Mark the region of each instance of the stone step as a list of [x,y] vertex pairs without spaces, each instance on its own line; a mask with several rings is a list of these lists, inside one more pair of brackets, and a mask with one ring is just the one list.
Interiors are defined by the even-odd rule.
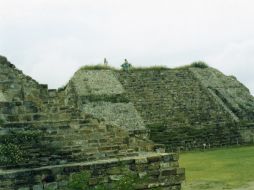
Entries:
[[[77,124],[75,125],[85,126],[86,123],[89,123],[90,119],[72,119],[54,120],[48,120],[42,121],[44,120],[38,121],[30,121],[12,122],[3,123],[2,128],[16,129],[20,129],[20,128],[24,129],[29,130],[29,129],[34,130],[36,129],[45,130],[53,128],[57,128],[61,129],[65,128],[69,128],[69,126],[73,125]],[[73,126],[74,128],[76,127],[74,126]],[[78,127],[77,129],[79,129]]]
[[[28,168],[24,169],[0,170],[0,190],[8,190],[35,189],[43,189],[43,186],[48,187],[53,186],[59,190],[64,188],[63,184],[67,185],[67,180],[69,176],[77,172],[85,171],[89,171],[92,175],[89,181],[94,180],[93,186],[101,183],[102,176],[106,183],[112,181],[111,179],[119,177],[124,174],[133,173],[138,176],[140,174],[147,174],[150,180],[147,181],[143,189],[153,189],[153,187],[160,187],[166,189],[171,189],[180,190],[182,181],[184,180],[184,169],[179,168],[178,162],[178,158],[175,154],[157,153],[140,153],[129,155],[120,158],[116,157],[100,159],[98,160],[73,163],[64,163],[56,165],[38,167],[32,169]],[[31,181],[31,174],[37,178]],[[169,181],[168,179],[173,179]]]
[[55,120],[72,119],[79,118],[79,112],[67,112],[61,111],[63,112],[47,113],[40,112],[36,113],[16,114],[11,114],[13,115],[7,114],[2,114],[2,115],[6,122],[14,122],[31,121],[38,121]]
[[[33,146],[26,145],[22,146],[22,151],[28,153],[30,162],[21,164],[17,167],[35,167],[39,164],[43,165],[47,164],[59,164],[63,162],[68,162],[85,161],[95,159],[99,159],[102,157],[120,157],[133,154],[134,149],[129,148],[129,133],[121,128],[117,127],[100,124],[98,120],[91,118],[85,119],[58,121],[42,121],[5,123],[3,127],[8,130],[20,131],[20,130],[41,132],[42,136],[39,139],[38,143],[33,143]],[[144,133],[144,131],[136,130],[133,130],[130,135],[139,135]]]
[[12,114],[29,113],[36,113],[41,109],[37,107],[36,104],[30,101],[23,101],[25,102],[20,101],[16,102],[15,101],[11,102],[0,102],[0,113],[3,114]]

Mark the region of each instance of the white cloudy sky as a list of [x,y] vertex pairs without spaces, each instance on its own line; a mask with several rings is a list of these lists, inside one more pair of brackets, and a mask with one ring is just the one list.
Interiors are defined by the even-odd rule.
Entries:
[[48,83],[50,88],[55,88],[64,85],[77,69],[83,65],[101,63],[106,56],[111,65],[119,67],[125,57],[135,66],[164,65],[172,67],[188,64],[197,60],[204,60],[211,66],[218,68],[226,74],[234,75],[242,82],[249,87],[254,95],[254,0],[249,0],[0,0],[0,54],[5,56],[20,69],[42,83]]

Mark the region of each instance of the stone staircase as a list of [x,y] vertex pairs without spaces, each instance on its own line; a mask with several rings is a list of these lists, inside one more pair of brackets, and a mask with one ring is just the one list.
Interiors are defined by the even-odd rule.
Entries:
[[21,132],[37,133],[39,135],[34,143],[22,144],[21,149],[27,155],[26,160],[30,160],[11,166],[6,166],[7,168],[14,167],[37,167],[47,165],[53,165],[65,163],[87,161],[104,158],[130,156],[131,155],[136,155],[133,148],[130,147],[131,140],[128,132],[119,127],[107,125],[90,115],[85,115],[81,116],[79,111],[74,108],[70,108],[66,106],[60,106],[56,103],[47,103],[47,109],[37,107],[31,102],[4,102],[5,108],[1,106],[2,115],[5,119],[5,123],[0,130],[4,136],[8,135],[17,134]]
[[118,71],[117,74],[118,78],[126,92],[130,102],[132,102],[144,121],[146,127],[150,129],[150,137],[154,142],[165,145],[168,151],[187,150],[203,148],[203,144],[211,145],[209,147],[219,147],[231,144],[234,145],[240,142],[241,137],[235,126],[235,120],[230,112],[219,102],[213,96],[197,78],[189,68],[172,69],[152,70],[147,69],[133,70],[128,72]]
[[145,153],[141,153],[136,156],[127,156],[119,158],[110,158],[86,162],[85,162],[46,166],[32,169],[20,169],[1,171],[0,169],[0,190],[61,190],[66,189],[68,182],[69,176],[82,171],[90,171],[91,176],[87,179],[91,188],[104,183],[109,185],[116,182],[116,179],[119,179],[125,175],[129,175],[130,173],[135,174],[137,178],[144,176],[148,179],[134,188],[137,190],[160,189],[181,190],[181,184],[185,178],[185,173],[184,169],[179,168],[178,160],[178,156],[174,154],[149,152]]
[[188,69],[170,69],[168,70],[148,70],[128,72],[119,72],[118,78],[127,92],[127,95],[130,101],[134,103],[135,107],[141,115],[146,125],[163,123],[171,127],[179,127],[186,126],[199,128],[203,126],[212,125],[211,121],[219,120],[221,122],[231,120],[231,116],[226,114],[221,105],[215,102],[209,93],[205,92],[202,86]]
[[145,175],[150,179],[135,189],[151,189],[158,188],[180,190],[181,184],[184,179],[184,170],[179,168],[177,154],[164,153],[164,148],[153,143],[148,137],[148,131],[145,127],[142,120],[134,106],[128,100],[120,82],[116,79],[114,71],[99,72],[95,71],[81,71],[64,88],[56,90],[48,90],[47,85],[41,85],[30,77],[26,76],[5,58],[0,56],[0,175],[0,190],[62,190],[67,187],[69,176],[86,170],[90,173],[89,186],[94,187],[102,183],[111,184],[125,175],[131,173],[140,178]]
[[35,134],[36,137],[24,142],[20,141],[19,146],[21,152],[25,153],[25,159],[17,163],[5,165],[0,162],[0,190],[53,190],[61,190],[67,186],[69,176],[85,170],[92,173],[88,183],[93,187],[102,183],[114,183],[114,179],[119,178],[125,174],[134,173],[137,177],[145,175],[150,179],[136,189],[153,189],[154,187],[171,188],[177,190],[181,190],[181,184],[184,179],[184,169],[179,169],[178,158],[175,154],[152,152],[158,147],[148,140],[144,133],[144,129],[138,130],[139,129],[128,131],[121,127],[107,124],[101,119],[95,118],[91,115],[82,113],[73,107],[66,106],[62,106],[60,102],[53,99],[51,101],[45,102],[41,107],[32,102],[2,102],[1,110],[2,115],[5,119],[5,123],[0,127],[0,141],[8,136],[15,138],[23,133]]

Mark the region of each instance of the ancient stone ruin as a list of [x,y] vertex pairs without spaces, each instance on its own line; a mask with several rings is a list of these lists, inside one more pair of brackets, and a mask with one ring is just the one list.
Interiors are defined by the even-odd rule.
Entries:
[[88,181],[91,188],[103,183],[110,185],[123,176],[130,173],[140,178],[148,178],[136,187],[136,189],[181,189],[181,183],[184,179],[184,170],[179,167],[177,154],[165,153],[163,145],[156,144],[149,139],[149,132],[135,106],[129,99],[123,86],[118,79],[116,73],[110,70],[88,70],[82,69],[78,71],[64,88],[56,90],[49,90],[46,85],[42,85],[24,74],[4,58],[0,56],[0,142],[0,190],[37,190],[46,189],[50,190],[57,189],[61,190],[67,188],[69,177],[82,171],[88,171],[90,175]]
[[130,172],[141,178],[145,175],[148,179],[135,189],[181,189],[181,184],[184,179],[184,170],[179,167],[177,154],[168,152],[182,151],[254,143],[254,99],[247,88],[237,81],[235,77],[225,75],[213,68],[194,65],[173,69],[160,67],[148,68],[133,68],[126,70],[116,70],[107,66],[101,67],[83,67],[75,73],[66,86],[56,90],[48,89],[47,85],[42,85],[25,75],[3,57],[0,57],[0,139],[1,143],[0,152],[0,190],[13,189],[23,190],[36,189],[64,189],[68,182],[69,176],[84,170],[90,172],[89,185],[92,187],[102,183],[111,184],[126,172]]
[[218,147],[241,144],[254,143],[254,99],[247,88],[242,84],[233,76],[226,76],[217,70],[212,68],[199,68],[194,65],[175,69],[149,69],[151,70],[142,69],[131,72],[118,72],[117,76],[127,94],[128,99],[132,102],[143,120],[145,125],[150,131],[150,139],[159,144],[164,144],[169,151],[199,149],[205,144],[209,147]]

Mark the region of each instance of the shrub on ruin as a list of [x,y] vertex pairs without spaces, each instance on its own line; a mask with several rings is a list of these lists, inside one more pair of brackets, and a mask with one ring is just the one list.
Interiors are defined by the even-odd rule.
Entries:
[[68,183],[68,190],[131,190],[135,189],[136,185],[141,184],[147,182],[147,178],[145,177],[142,178],[142,179],[136,174],[129,172],[124,175],[120,176],[119,180],[114,181],[110,184],[99,184],[94,187],[90,187],[89,184],[89,180],[91,176],[89,172],[87,171],[84,171],[71,175]]
[[35,131],[31,132],[32,131],[26,132],[19,132],[9,131],[9,133],[2,136],[1,135],[0,142],[0,165],[5,166],[16,165],[26,161],[26,152],[23,151],[21,147],[23,145],[21,144],[30,143],[33,141],[37,141],[41,134],[40,133]]
[[202,61],[196,61],[198,62],[193,62],[191,65],[191,67],[200,68],[202,69],[210,67],[204,62]]
[[76,173],[70,176],[70,178],[68,184],[68,188],[71,190],[87,190],[89,187],[88,183],[89,181],[90,176],[91,176],[89,172],[85,171],[81,171],[83,172]]
[[120,178],[120,180],[115,182],[114,184],[113,182],[113,189],[116,190],[131,190],[135,189],[135,187],[140,181],[141,183],[141,179],[138,176],[134,174],[129,173]]
[[1,144],[0,147],[0,163],[6,166],[20,163],[20,162],[24,161],[23,154],[24,156],[24,152],[22,150],[21,152],[20,146],[12,143],[8,143],[6,144]]

